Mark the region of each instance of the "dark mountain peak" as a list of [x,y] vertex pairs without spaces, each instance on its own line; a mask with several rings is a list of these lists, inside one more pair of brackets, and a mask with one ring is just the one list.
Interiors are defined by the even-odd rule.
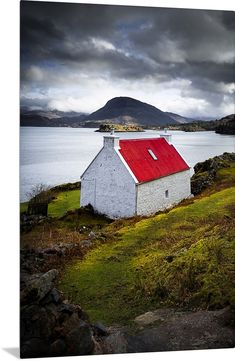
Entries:
[[111,120],[115,123],[124,122],[131,122],[140,125],[165,125],[167,124],[176,123],[176,121],[159,109],[149,104],[140,101],[130,97],[119,96],[111,99],[101,108],[87,116],[86,120],[99,121],[107,121]]
[[140,101],[136,99],[129,97],[121,96],[119,97],[115,97],[111,99],[107,102],[105,106],[118,106],[122,107],[131,106],[142,106],[144,105],[151,106],[151,105]]

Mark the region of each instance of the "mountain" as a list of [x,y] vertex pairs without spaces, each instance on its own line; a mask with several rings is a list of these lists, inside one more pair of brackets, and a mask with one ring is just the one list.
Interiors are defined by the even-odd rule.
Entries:
[[196,121],[196,120],[192,118],[184,117],[180,115],[170,112],[165,112],[165,114],[166,114],[176,121],[178,123],[184,124],[190,122]]
[[87,114],[72,112],[63,112],[56,110],[49,111],[39,110],[28,110],[24,108],[21,108],[20,119],[20,125],[23,126],[47,127],[80,127],[82,122]]
[[107,102],[105,106],[92,113],[85,118],[85,121],[94,121],[98,124],[103,122],[108,123],[108,122],[118,124],[128,124],[132,123],[144,126],[148,126],[163,125],[179,123],[177,121],[166,113],[155,107],[151,105],[137,100],[129,97],[115,97]]
[[165,112],[151,105],[129,97],[115,97],[107,102],[103,107],[88,115],[83,113],[73,112],[64,112],[56,110],[30,110],[24,107],[21,108],[20,122],[21,126],[61,127],[99,127],[102,123],[109,124],[131,125],[147,127],[163,126],[181,124],[196,121],[193,119],[181,116],[181,115],[169,112]]

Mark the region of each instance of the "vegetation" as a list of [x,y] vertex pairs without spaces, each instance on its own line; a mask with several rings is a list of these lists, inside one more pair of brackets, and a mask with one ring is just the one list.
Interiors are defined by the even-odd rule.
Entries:
[[138,217],[113,221],[95,213],[89,208],[78,208],[80,192],[80,184],[63,185],[56,189],[53,200],[49,204],[49,217],[40,221],[32,228],[21,235],[21,247],[34,248],[45,248],[62,244],[89,242],[89,233],[93,232],[92,246],[86,250],[81,249],[84,258],[63,262],[63,257],[57,261],[62,274],[58,286],[72,302],[80,304],[94,321],[100,320],[106,324],[121,323],[129,323],[139,314],[161,307],[172,307],[188,309],[207,308],[212,309],[230,305],[235,308],[234,276],[235,250],[234,218],[235,178],[235,164],[232,155],[225,154],[197,165],[198,177],[204,173],[216,169],[213,175],[213,180],[205,190],[193,199],[187,200],[170,210],[148,217]]
[[[102,230],[110,241],[105,244],[100,244],[88,253],[83,261],[77,261],[67,266],[59,286],[72,301],[80,304],[86,310],[93,320],[100,320],[107,324],[117,323],[128,323],[139,314],[159,307],[168,306],[188,308],[219,308],[229,304],[235,307],[234,276],[235,245],[234,224],[234,213],[235,181],[234,166],[218,170],[216,177],[216,181],[205,194],[200,195],[189,201],[185,201],[179,206],[155,216],[142,219],[119,220],[112,223]],[[230,182],[225,183],[223,188],[223,180],[225,175],[229,178]]]
[[96,131],[101,132],[110,132],[113,130],[115,130],[115,132],[142,132],[144,131],[143,128],[137,125],[133,124],[113,124],[110,123],[106,124],[102,124],[99,126],[99,130]]
[[218,125],[216,127],[216,133],[227,134],[235,135],[235,114],[228,116],[224,118],[222,118]]
[[[80,200],[80,181],[75,183],[69,183],[56,186],[52,188],[48,188],[46,193],[47,195],[47,201],[49,202],[48,207],[48,216],[53,217],[59,217],[63,215],[67,211],[79,208]],[[37,194],[37,198],[44,200],[44,193],[45,187],[41,185],[34,187],[33,191],[28,194],[31,199],[35,199],[35,193]],[[27,212],[28,206],[28,202],[24,202],[20,204],[20,212]]]
[[173,125],[170,126],[169,129],[177,130],[181,130],[186,132],[207,131],[214,131],[217,133],[224,134],[228,134],[235,135],[235,115],[233,114],[232,114],[218,120],[210,121],[195,121],[190,123]]
[[[89,238],[88,236],[91,231],[96,232],[100,231],[103,227],[108,225],[111,221],[102,215],[94,214],[95,213],[87,207],[85,208],[81,208],[74,210],[68,211],[58,218],[47,218],[38,223],[28,232],[22,232],[21,237],[21,246],[29,248],[46,248],[54,245],[72,243],[79,243],[81,240]],[[94,243],[98,244],[104,242],[105,236],[101,235]],[[63,266],[63,259],[60,259],[61,267]]]
[[78,190],[65,191],[61,192],[49,203],[48,210],[48,215],[52,217],[59,217],[63,215],[66,211],[72,210],[78,208],[80,203],[80,189],[76,189]]

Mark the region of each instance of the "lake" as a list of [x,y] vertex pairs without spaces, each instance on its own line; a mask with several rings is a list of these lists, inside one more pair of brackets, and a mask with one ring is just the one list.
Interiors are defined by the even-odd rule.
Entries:
[[[28,200],[27,193],[37,184],[42,183],[51,186],[69,182],[74,182],[79,180],[81,175],[102,146],[104,133],[95,132],[95,129],[88,128],[24,127],[20,127],[20,202]],[[211,132],[195,132],[169,131],[172,136],[172,143],[192,168],[198,162],[203,161],[213,156],[222,154],[224,152],[235,152],[235,136],[229,135],[222,135]],[[121,138],[147,138],[158,137],[161,131],[147,130],[146,132],[138,133],[118,133]]]

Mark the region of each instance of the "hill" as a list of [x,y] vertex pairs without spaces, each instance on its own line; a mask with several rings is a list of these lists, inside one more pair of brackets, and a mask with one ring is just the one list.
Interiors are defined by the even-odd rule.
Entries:
[[[51,203],[50,217],[39,218],[32,226],[32,219],[28,218],[31,227],[26,230],[21,228],[21,270],[23,279],[36,280],[36,286],[40,288],[40,294],[49,290],[50,294],[35,305],[36,289],[29,283],[28,294],[23,287],[24,304],[21,313],[21,322],[25,322],[32,327],[23,329],[22,338],[28,329],[43,335],[39,343],[29,343],[27,337],[27,352],[43,351],[48,343],[48,336],[53,332],[53,339],[64,337],[64,332],[78,325],[74,320],[74,311],[79,314],[79,325],[84,326],[80,319],[85,320],[88,327],[92,327],[93,334],[98,336],[96,341],[101,343],[98,348],[99,353],[141,352],[234,347],[235,342],[234,323],[235,298],[234,287],[235,244],[234,240],[235,154],[225,153],[221,156],[212,158],[195,166],[194,188],[196,196],[167,211],[147,217],[137,217],[113,221],[94,213],[91,207],[75,209],[79,198],[80,183],[60,185],[52,189],[55,193]],[[60,272],[54,289],[50,281],[45,284],[45,277],[58,273],[55,268]],[[57,329],[54,324],[57,319],[68,322],[69,328],[64,328],[62,333],[63,324]],[[87,337],[78,340],[72,337],[76,344],[83,348],[87,343]],[[61,293],[57,290],[61,290],[67,299],[63,305]],[[67,348],[60,348],[61,356],[65,354]],[[35,320],[40,319],[42,314],[43,323],[38,324]],[[34,310],[33,314],[30,302],[34,302]],[[26,213],[22,213],[21,219],[27,217]],[[43,283],[37,278],[41,273]],[[70,346],[72,340],[66,338]],[[107,326],[112,325],[107,330],[103,323]],[[53,350],[58,352],[58,346]]]
[[165,112],[165,114],[166,114],[176,121],[177,123],[181,123],[183,124],[196,121],[195,119],[190,118],[182,116],[181,115],[170,112]]
[[207,131],[214,131],[217,133],[222,134],[226,134],[235,135],[235,114],[231,114],[224,117],[223,118],[209,121],[195,121],[184,124],[172,125],[172,129],[182,130],[186,132]]
[[82,122],[87,114],[74,112],[64,112],[56,110],[49,111],[43,110],[29,110],[26,108],[21,108],[20,115],[20,126],[41,127],[80,127]]
[[117,97],[108,101],[105,106],[92,113],[86,117],[85,121],[95,121],[98,123],[107,122],[119,124],[137,124],[143,126],[166,125],[172,123],[177,123],[177,121],[159,109],[151,105],[137,100],[132,98],[126,97]]
[[224,134],[228,134],[235,135],[235,114],[231,114],[216,121],[216,127],[215,129],[216,133]]
[[[102,230],[103,240],[100,244],[88,253],[83,261],[79,261],[67,266],[64,275],[61,280],[60,287],[73,302],[79,302],[87,311],[93,320],[103,320],[106,324],[119,323],[127,323],[140,314],[161,307],[178,307],[190,309],[210,309],[221,308],[227,305],[235,306],[235,297],[233,285],[234,254],[235,250],[234,229],[235,162],[226,158],[220,158],[214,180],[206,190],[191,200],[186,201],[169,211],[160,213],[150,217],[115,221]],[[202,164],[198,169],[202,172]]]
[[103,107],[88,115],[88,114],[72,112],[63,112],[55,110],[50,111],[42,110],[29,110],[26,108],[21,107],[20,122],[20,126],[61,127],[98,127],[104,123],[123,125],[134,125],[146,127],[161,126],[172,124],[186,123],[194,120],[174,113],[164,112],[157,108],[151,105],[129,97],[117,97],[108,101]]

